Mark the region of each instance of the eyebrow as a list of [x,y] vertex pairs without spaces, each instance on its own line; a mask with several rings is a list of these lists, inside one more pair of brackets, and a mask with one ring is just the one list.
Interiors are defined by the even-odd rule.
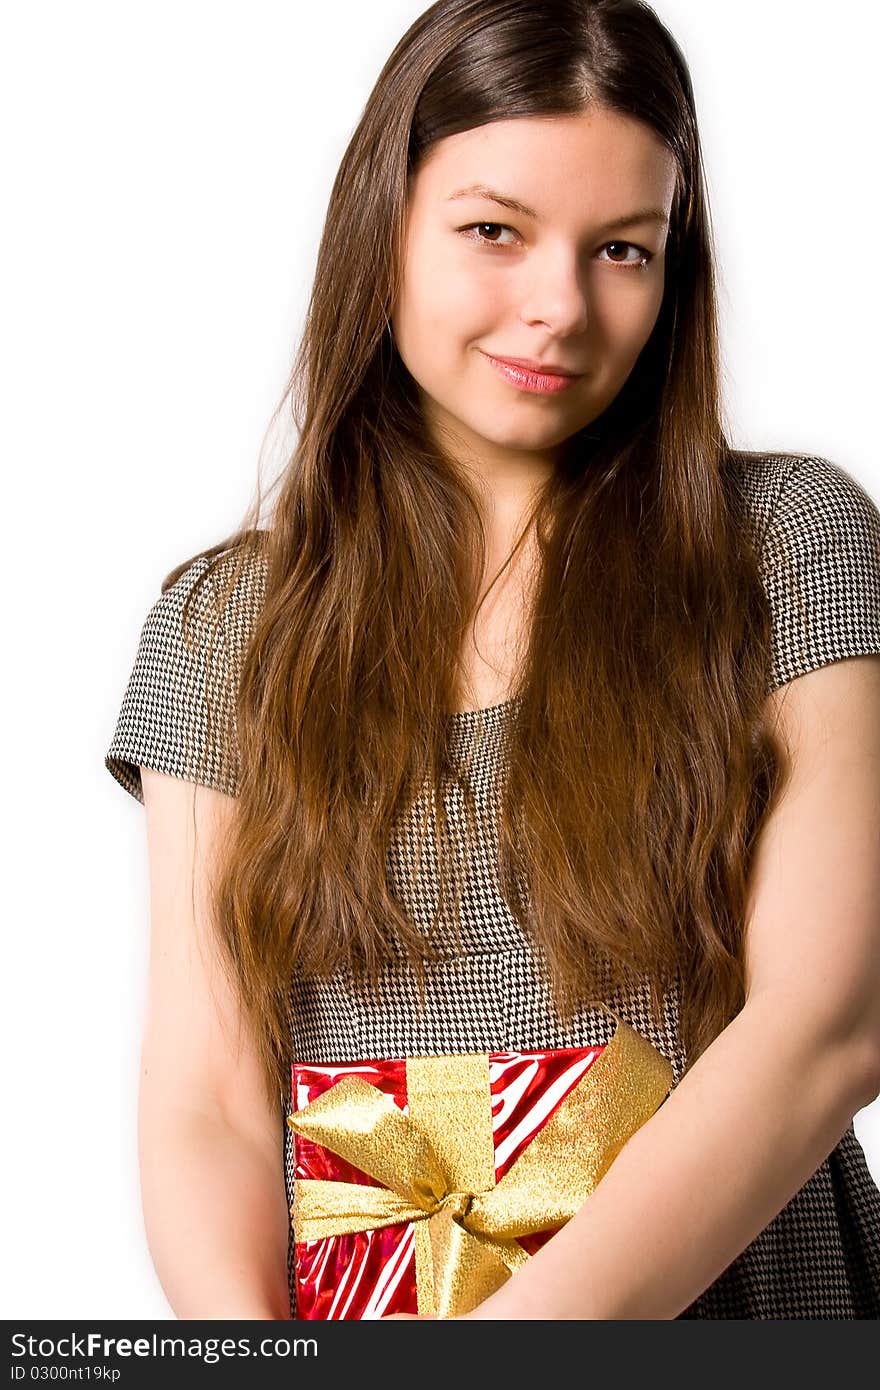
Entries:
[[[482,199],[493,202],[521,215],[540,220],[537,212],[517,199],[481,184],[476,184],[453,192],[446,201],[451,201],[470,197]],[[645,208],[611,220],[603,225],[603,230],[614,230],[636,224],[654,222],[666,227],[670,219],[664,209],[656,208]]]

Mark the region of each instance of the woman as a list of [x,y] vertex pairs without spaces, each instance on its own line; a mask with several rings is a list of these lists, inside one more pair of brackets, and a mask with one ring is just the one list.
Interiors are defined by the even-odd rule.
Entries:
[[545,1049],[603,1049],[623,1020],[670,1065],[673,1087],[617,1154],[593,1192],[499,1286],[455,1314],[478,1318],[856,1318],[880,1316],[880,1199],[850,1121],[880,1090],[875,761],[880,751],[880,512],[858,483],[826,458],[733,450],[721,422],[714,271],[692,86],[681,51],[649,7],[634,0],[440,0],[415,22],[388,59],[345,154],[331,195],[304,336],[289,386],[300,434],[266,529],[257,506],[237,534],[175,568],[148,615],[106,766],[146,807],[151,873],[153,950],[141,1096],[142,1184],[153,1260],[178,1316],[426,1316],[409,1283],[379,1301],[368,1276],[379,1238],[346,1236],[344,1269],[364,1290],[322,1302],[309,1250],[289,1224],[309,1155],[290,1069]]

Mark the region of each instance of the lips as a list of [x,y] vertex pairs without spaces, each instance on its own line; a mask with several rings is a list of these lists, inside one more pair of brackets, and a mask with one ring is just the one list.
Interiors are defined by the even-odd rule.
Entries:
[[488,363],[512,385],[524,392],[547,396],[564,392],[571,388],[582,377],[567,372],[551,371],[545,368],[539,371],[508,358],[499,358],[487,353],[483,353]]
[[498,361],[520,367],[530,372],[540,375],[552,375],[570,377],[575,377],[582,374],[555,363],[542,363],[532,359],[495,354],[486,354]]

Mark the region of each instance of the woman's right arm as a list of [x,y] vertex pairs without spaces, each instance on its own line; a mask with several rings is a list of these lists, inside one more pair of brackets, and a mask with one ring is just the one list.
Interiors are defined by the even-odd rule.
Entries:
[[235,800],[220,792],[142,766],[150,877],[150,962],[139,1093],[138,1130],[142,1203],[148,1244],[159,1279],[175,1314],[182,1319],[287,1319],[291,1316],[287,1280],[288,1213],[283,1170],[283,1113],[266,1098],[257,1053],[234,992],[227,981],[205,908],[205,870],[224,835]]

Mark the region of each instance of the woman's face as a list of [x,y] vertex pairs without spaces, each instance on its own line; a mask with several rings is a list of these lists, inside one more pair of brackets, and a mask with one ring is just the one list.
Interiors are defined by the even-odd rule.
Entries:
[[[560,444],[603,412],[624,385],[656,322],[664,292],[665,244],[675,185],[674,159],[651,130],[634,119],[595,108],[585,115],[498,121],[446,138],[435,145],[411,182],[402,291],[392,316],[392,331],[401,358],[418,385],[426,420],[434,435],[496,479],[540,478],[554,468]],[[578,375],[561,391],[530,391],[493,365],[489,355],[522,358],[563,367]],[[460,193],[478,184],[522,205],[516,210],[476,191]]]

